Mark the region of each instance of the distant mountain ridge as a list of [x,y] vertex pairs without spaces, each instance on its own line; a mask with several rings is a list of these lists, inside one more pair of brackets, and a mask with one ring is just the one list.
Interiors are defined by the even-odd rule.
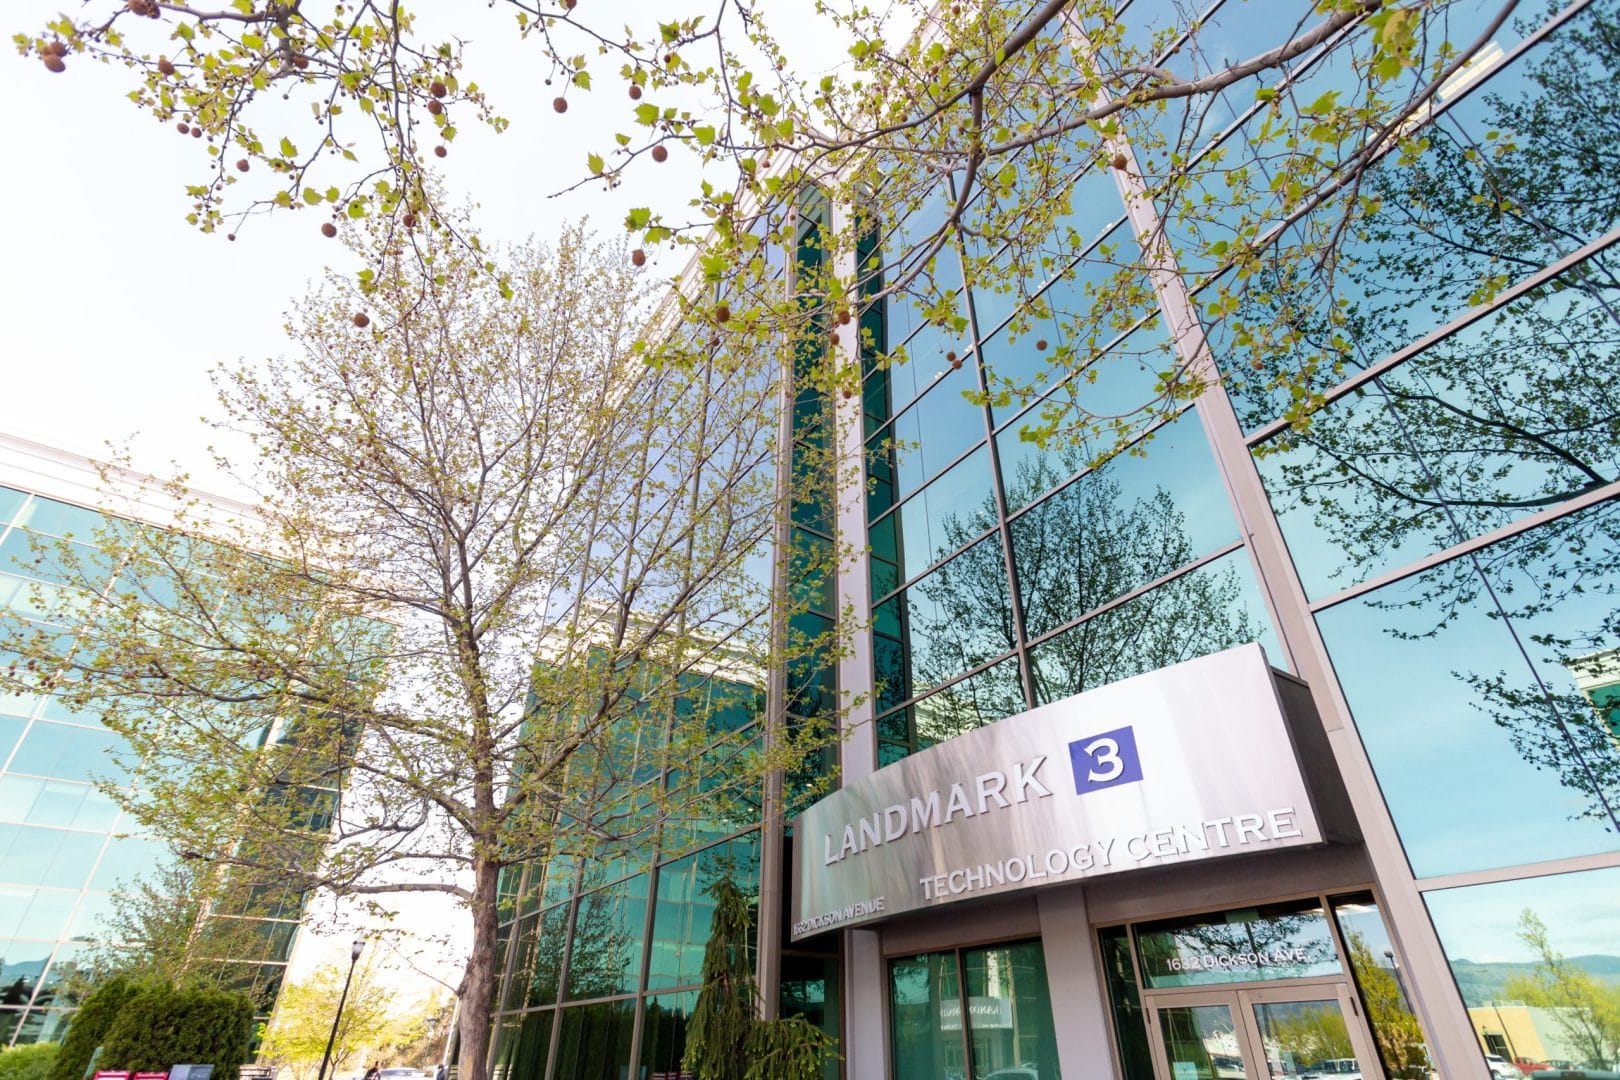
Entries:
[[[1531,962],[1510,963],[1506,962],[1477,963],[1466,959],[1453,960],[1451,966],[1466,1003],[1472,1006],[1488,1001],[1502,1002],[1506,997],[1504,988],[1509,980],[1517,976],[1527,977],[1533,974],[1537,965]],[[1620,956],[1604,954],[1590,954],[1566,958],[1568,961],[1602,982],[1620,987]]]

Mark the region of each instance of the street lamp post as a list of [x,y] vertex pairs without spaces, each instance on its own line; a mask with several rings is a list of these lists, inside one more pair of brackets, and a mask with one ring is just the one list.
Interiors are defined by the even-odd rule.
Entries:
[[356,939],[351,946],[351,963],[345,981],[329,1039],[319,1070],[317,1080],[325,1080],[326,1072],[333,1050],[354,969],[364,947],[364,939]]

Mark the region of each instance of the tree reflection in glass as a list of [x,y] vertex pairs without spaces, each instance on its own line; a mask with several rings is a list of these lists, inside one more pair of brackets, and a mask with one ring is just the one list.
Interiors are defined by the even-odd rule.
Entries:
[[1620,642],[1620,564],[1620,504],[1610,500],[1323,611],[1317,618],[1415,872],[1425,876],[1616,850],[1620,842],[1620,742],[1616,734],[1614,649]]

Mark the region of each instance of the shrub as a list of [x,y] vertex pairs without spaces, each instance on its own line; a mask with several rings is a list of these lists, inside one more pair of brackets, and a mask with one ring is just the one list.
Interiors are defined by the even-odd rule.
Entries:
[[164,982],[147,985],[131,998],[107,1032],[99,1068],[135,1071],[165,1071],[177,1063],[212,1064],[215,1080],[237,1080],[240,1066],[247,1060],[253,1028],[254,1005],[246,994],[203,988],[178,989]]
[[115,976],[102,983],[86,996],[80,1007],[71,1017],[67,1033],[50,1069],[47,1080],[82,1080],[97,1046],[101,1045],[108,1030],[125,1005],[142,988],[140,983],[125,976]]
[[60,1049],[57,1043],[37,1043],[0,1051],[0,1080],[46,1080]]

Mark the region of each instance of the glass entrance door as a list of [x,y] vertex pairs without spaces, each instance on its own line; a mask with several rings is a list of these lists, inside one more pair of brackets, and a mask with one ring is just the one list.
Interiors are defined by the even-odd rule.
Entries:
[[1252,1052],[1237,995],[1231,992],[1205,992],[1197,994],[1166,995],[1163,1003],[1151,998],[1148,1011],[1151,1024],[1157,1029],[1154,1049],[1157,1069],[1162,1080],[1264,1080],[1264,1074],[1255,1071],[1250,1063]]
[[1152,1028],[1155,1065],[1160,1080],[1363,1080],[1383,1075],[1347,982],[1325,981],[1314,985],[1147,995],[1145,1003]]

